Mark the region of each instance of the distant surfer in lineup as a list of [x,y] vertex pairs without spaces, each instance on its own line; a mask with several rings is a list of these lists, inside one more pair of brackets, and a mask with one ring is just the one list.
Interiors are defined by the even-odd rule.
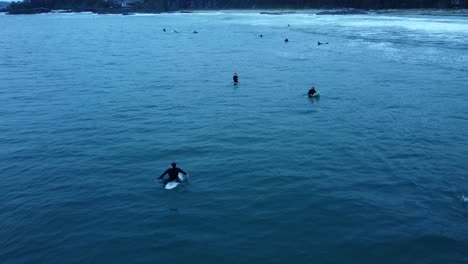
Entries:
[[178,176],[179,173],[181,173],[187,177],[188,179],[189,175],[186,172],[181,169],[177,167],[175,162],[173,162],[172,164],[171,162],[170,168],[163,172],[159,178],[157,179],[160,180],[167,174],[169,175],[169,178],[163,182],[165,184],[173,181],[180,182],[180,180]]
[[198,34],[198,31],[194,30],[193,33],[194,34]]
[[312,97],[317,94],[317,91],[316,91],[314,86],[313,86],[309,89],[308,94],[309,95],[307,96]]
[[233,76],[233,82],[235,85],[238,84],[238,74],[235,72]]
[[263,38],[263,35],[261,34],[258,36],[261,38]]
[[163,32],[166,32],[166,30],[167,29],[163,28]]
[[320,42],[317,43],[318,46],[326,44],[328,44],[328,42],[324,43]]
[[287,43],[289,42],[288,38],[285,38],[284,42]]

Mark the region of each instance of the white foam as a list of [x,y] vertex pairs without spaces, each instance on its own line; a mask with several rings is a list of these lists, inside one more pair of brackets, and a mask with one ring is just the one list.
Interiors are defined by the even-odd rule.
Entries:
[[318,16],[305,13],[300,13],[276,15],[268,15],[256,13],[229,13],[229,16],[235,16],[237,19],[228,20],[227,23],[240,24],[247,24],[255,26],[283,26],[289,24],[295,28],[311,28],[311,26],[317,27],[326,25],[328,26],[333,25],[345,28],[363,28],[365,30],[371,28],[399,28],[416,31],[422,31],[430,33],[450,33],[468,35],[468,20],[457,17],[438,17],[434,16],[428,17],[387,16],[379,15],[364,15],[342,16],[324,15]]
[[443,33],[451,32],[454,33],[468,33],[468,21],[464,21],[456,19],[443,19],[441,20],[437,19],[417,18],[386,17],[377,17],[377,19],[373,18],[371,19],[364,19],[357,21],[351,21],[345,25],[347,26],[358,27],[363,27],[367,28],[372,27],[396,27],[403,28],[409,30],[432,32]]
[[134,16],[147,17],[161,15],[157,13],[132,13],[131,16]]

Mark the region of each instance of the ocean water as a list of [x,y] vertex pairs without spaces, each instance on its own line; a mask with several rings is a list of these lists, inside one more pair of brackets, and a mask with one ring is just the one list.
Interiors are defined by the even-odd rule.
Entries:
[[[0,263],[30,263],[468,263],[468,206],[459,197],[468,194],[468,18],[459,16],[424,16],[407,13],[380,15],[339,16],[316,16],[312,14],[262,15],[252,12],[209,12],[190,14],[134,15],[53,14],[28,16],[0,16]],[[191,175],[189,182],[174,191],[166,191],[154,180],[173,160]],[[321,94],[320,99],[310,99],[305,95],[312,84]],[[239,72],[240,84],[233,87],[231,80],[233,72]],[[317,41],[330,43],[318,47]]]

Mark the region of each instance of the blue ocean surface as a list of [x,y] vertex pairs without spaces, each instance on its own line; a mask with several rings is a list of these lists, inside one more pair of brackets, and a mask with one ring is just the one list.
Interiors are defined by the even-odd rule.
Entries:
[[[448,263],[468,263],[468,204],[459,199],[468,193],[468,20],[467,16],[425,15],[402,13],[343,16],[318,16],[311,13],[299,13],[274,16],[250,12],[201,12],[127,16],[82,14],[56,14],[21,16],[0,15],[0,263],[5,264],[28,263]],[[155,179],[174,161],[191,175],[189,181],[173,191],[166,191]],[[309,99],[306,92],[314,84],[321,98]],[[233,72],[239,73],[240,85],[232,86]]]

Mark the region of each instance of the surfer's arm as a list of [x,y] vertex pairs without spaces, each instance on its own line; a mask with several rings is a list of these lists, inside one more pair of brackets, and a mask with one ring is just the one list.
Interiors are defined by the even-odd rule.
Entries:
[[160,177],[157,179],[162,179],[162,177],[163,177],[167,174],[169,170],[166,170],[166,171],[162,173]]
[[189,178],[189,174],[182,170],[183,169],[178,168],[178,172],[179,172],[186,176],[187,180]]

